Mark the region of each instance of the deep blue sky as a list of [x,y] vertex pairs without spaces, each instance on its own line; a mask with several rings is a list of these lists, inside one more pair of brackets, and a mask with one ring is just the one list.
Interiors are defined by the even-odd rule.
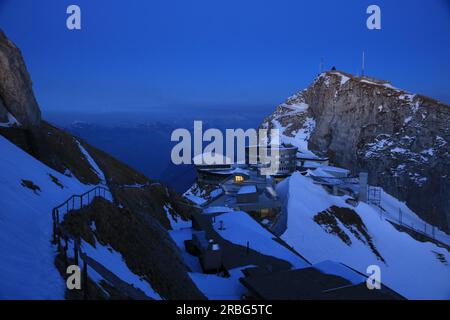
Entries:
[[[307,86],[318,73],[320,58],[324,56],[326,68],[335,65],[339,69],[352,73],[359,73],[361,51],[366,50],[367,73],[372,76],[392,81],[398,87],[428,95],[450,103],[450,3],[446,0],[371,0],[310,0],[146,0],[138,1],[78,0],[0,0],[0,26],[21,49],[34,83],[35,93],[43,110],[130,110],[174,106],[185,112],[196,106],[216,108],[230,107],[235,112],[241,108],[259,108],[269,110],[293,93]],[[66,7],[70,4],[78,4],[82,10],[82,31],[68,31],[65,26]],[[366,27],[366,7],[371,4],[378,4],[382,10],[382,31],[369,31]]]

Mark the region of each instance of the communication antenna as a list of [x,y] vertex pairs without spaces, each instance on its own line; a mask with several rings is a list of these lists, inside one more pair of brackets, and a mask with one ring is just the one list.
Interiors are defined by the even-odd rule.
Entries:
[[363,50],[362,55],[362,77],[366,76],[365,75],[365,53]]
[[324,59],[323,56],[320,60],[319,69],[319,74],[323,73],[324,63]]

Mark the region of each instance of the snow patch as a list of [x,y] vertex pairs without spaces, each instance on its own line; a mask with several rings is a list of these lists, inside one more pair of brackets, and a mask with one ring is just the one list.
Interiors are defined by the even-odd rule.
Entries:
[[106,185],[106,180],[105,176],[103,172],[99,167],[95,161],[90,155],[87,151],[81,144],[80,142],[76,140],[78,146],[80,150],[83,154],[95,173],[96,173],[98,177],[101,182],[101,184]]
[[0,122],[0,127],[20,127],[21,125],[19,121],[10,113],[9,112],[7,113],[8,121],[9,122],[3,123]]

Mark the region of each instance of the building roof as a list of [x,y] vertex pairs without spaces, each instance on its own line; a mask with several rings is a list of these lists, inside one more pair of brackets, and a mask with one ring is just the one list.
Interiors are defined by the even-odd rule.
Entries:
[[335,167],[331,166],[321,166],[313,170],[308,170],[309,174],[315,177],[330,178],[336,178],[336,174],[343,174],[347,175],[351,172],[349,170],[342,168]]
[[324,171],[330,172],[345,173],[350,173],[350,170],[343,168],[331,166],[321,166],[320,169]]
[[320,162],[309,160],[308,160],[304,162],[303,167],[306,168],[317,168],[323,166]]
[[247,211],[259,210],[262,208],[281,208],[281,201],[277,198],[270,197],[264,192],[258,194],[258,200],[254,202],[242,203],[238,203],[237,200],[236,195],[230,194],[224,194],[218,197],[211,201],[210,205],[215,206],[220,206],[232,208],[238,208],[244,211],[249,210]]
[[327,157],[323,157],[317,156],[317,155],[310,151],[306,151],[302,150],[297,152],[297,158],[300,159],[306,160],[321,161],[327,161],[328,159]]
[[268,300],[288,300],[311,299],[317,298],[318,294],[326,290],[351,285],[350,281],[337,276],[324,274],[312,267],[308,268],[269,273],[265,275],[252,275],[240,280],[250,291],[256,298]]
[[225,165],[232,164],[232,162],[231,158],[219,153],[206,152],[206,153],[199,154],[193,157],[193,163],[196,165]]
[[246,277],[239,279],[256,298],[270,300],[290,300],[313,299],[370,299],[383,299],[387,300],[404,298],[387,287],[383,286],[381,290],[369,290],[366,286],[365,281],[365,277],[349,268],[339,263],[328,261],[320,265],[294,270],[287,270],[276,272],[267,272],[255,270],[243,271]]
[[237,167],[229,169],[213,170],[209,172],[211,172],[215,174],[225,175],[240,174],[246,175],[249,176],[250,174],[248,169],[240,168],[235,168]]
[[223,213],[233,211],[233,209],[229,207],[223,206],[211,206],[204,209],[203,208],[203,213],[206,214],[212,214]]
[[257,189],[255,185],[243,185],[239,190],[237,194],[253,194],[257,192]]

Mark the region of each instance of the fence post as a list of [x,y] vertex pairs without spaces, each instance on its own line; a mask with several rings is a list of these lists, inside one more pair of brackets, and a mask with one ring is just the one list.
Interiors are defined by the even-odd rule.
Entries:
[[76,265],[79,265],[79,259],[78,254],[79,256],[78,243],[78,239],[74,239],[74,248],[73,246],[74,252],[74,260]]
[[56,232],[55,234],[56,236],[57,248],[59,254],[61,251],[60,231],[59,226],[59,220],[60,222],[59,215],[59,209],[56,209],[55,212],[55,216],[56,220],[55,223],[55,227]]
[[57,233],[56,226],[56,216],[55,209],[53,209],[52,212],[53,228],[53,243],[56,244],[56,231]]
[[61,243],[61,237],[60,230],[58,227],[57,238],[57,247],[58,253],[61,253],[62,248]]
[[67,253],[68,249],[68,240],[67,236],[64,236],[64,238],[65,244],[63,248],[64,252],[64,258],[65,268],[67,268],[68,264],[68,257]]
[[87,264],[86,260],[87,256],[84,255],[84,257],[82,257],[83,261],[83,279],[82,284],[83,288],[84,298],[86,301],[88,298],[88,275]]

